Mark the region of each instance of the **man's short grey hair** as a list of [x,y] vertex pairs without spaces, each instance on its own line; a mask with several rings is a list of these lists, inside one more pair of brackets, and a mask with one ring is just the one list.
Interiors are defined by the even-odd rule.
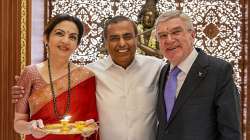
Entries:
[[189,30],[193,30],[194,32],[193,22],[192,24],[192,19],[186,14],[179,10],[176,10],[172,11],[168,11],[160,15],[157,19],[155,23],[155,27],[158,28],[156,27],[160,24],[159,23],[168,21],[174,18],[179,18],[185,22],[187,26],[188,31]]

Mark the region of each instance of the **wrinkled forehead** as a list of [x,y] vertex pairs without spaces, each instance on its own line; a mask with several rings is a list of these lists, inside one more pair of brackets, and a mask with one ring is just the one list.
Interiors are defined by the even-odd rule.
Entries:
[[163,30],[167,31],[170,30],[177,28],[181,28],[185,29],[187,26],[184,21],[180,18],[174,18],[170,19],[161,21],[157,24],[156,29],[157,32]]

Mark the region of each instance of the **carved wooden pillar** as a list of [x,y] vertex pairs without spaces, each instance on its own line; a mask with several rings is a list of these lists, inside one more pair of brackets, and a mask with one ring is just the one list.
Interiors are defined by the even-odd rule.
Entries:
[[14,83],[14,75],[19,74],[22,67],[30,62],[30,57],[26,55],[29,54],[30,43],[29,26],[30,20],[29,16],[30,10],[30,4],[29,0],[1,0],[0,3],[0,67],[0,111],[0,140],[16,140],[20,139],[20,136],[14,132],[13,126],[14,112],[14,106],[11,102],[10,88]]
[[248,110],[247,106],[248,106],[247,100],[248,96],[247,97],[248,87],[247,83],[248,79],[248,68],[247,63],[248,57],[248,53],[247,40],[248,42],[247,35],[247,31],[248,19],[246,18],[247,14],[246,8],[247,6],[245,0],[241,0],[240,2],[242,6],[241,10],[242,12],[242,23],[241,27],[242,45],[242,53],[241,51],[242,60],[240,64],[240,68],[242,69],[241,75],[242,79],[241,88],[241,120],[242,136],[242,140],[246,140],[250,138],[247,137],[249,137],[247,133],[247,127],[248,123],[247,119]]
[[250,13],[249,7],[250,9],[250,4],[248,0],[242,0],[244,1],[244,5],[245,9],[243,12],[244,12],[244,23],[245,27],[243,31],[245,34],[243,40],[244,49],[246,53],[245,56],[245,73],[244,82],[245,96],[245,104],[242,105],[245,107],[247,107],[242,111],[246,111],[246,119],[244,123],[246,124],[244,128],[243,129],[246,133],[246,140],[250,140],[250,100],[250,81],[250,66],[249,62],[250,58],[250,46],[249,42],[250,38],[249,34],[250,24],[249,25],[250,21],[249,17]]

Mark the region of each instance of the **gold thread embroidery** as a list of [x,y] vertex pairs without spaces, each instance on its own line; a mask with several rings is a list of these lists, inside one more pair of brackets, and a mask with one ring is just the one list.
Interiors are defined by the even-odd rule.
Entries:
[[26,39],[27,31],[27,27],[26,29],[27,25],[27,0],[21,0],[21,40],[20,38],[21,42],[20,47],[21,47],[20,51],[21,55],[20,56],[21,63],[20,67],[21,65],[21,70],[23,70],[26,65],[26,47],[27,43],[26,45],[27,37]]

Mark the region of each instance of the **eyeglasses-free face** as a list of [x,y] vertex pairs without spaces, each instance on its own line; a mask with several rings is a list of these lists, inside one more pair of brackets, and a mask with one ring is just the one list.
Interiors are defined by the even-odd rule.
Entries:
[[133,24],[129,21],[121,21],[121,22],[110,24],[107,29],[107,38],[105,42],[105,45],[112,59],[116,64],[121,66],[124,68],[125,68],[130,65],[130,64],[133,60],[134,59],[137,45],[137,39],[135,33]]
[[66,21],[68,20],[64,21],[63,21],[57,24],[51,32],[49,36],[48,41],[46,36],[44,36],[44,40],[48,45],[50,48],[50,57],[59,57],[64,59],[68,59],[73,52],[74,52],[78,45],[77,46],[78,36],[79,32],[77,27],[75,23],[71,21]]

